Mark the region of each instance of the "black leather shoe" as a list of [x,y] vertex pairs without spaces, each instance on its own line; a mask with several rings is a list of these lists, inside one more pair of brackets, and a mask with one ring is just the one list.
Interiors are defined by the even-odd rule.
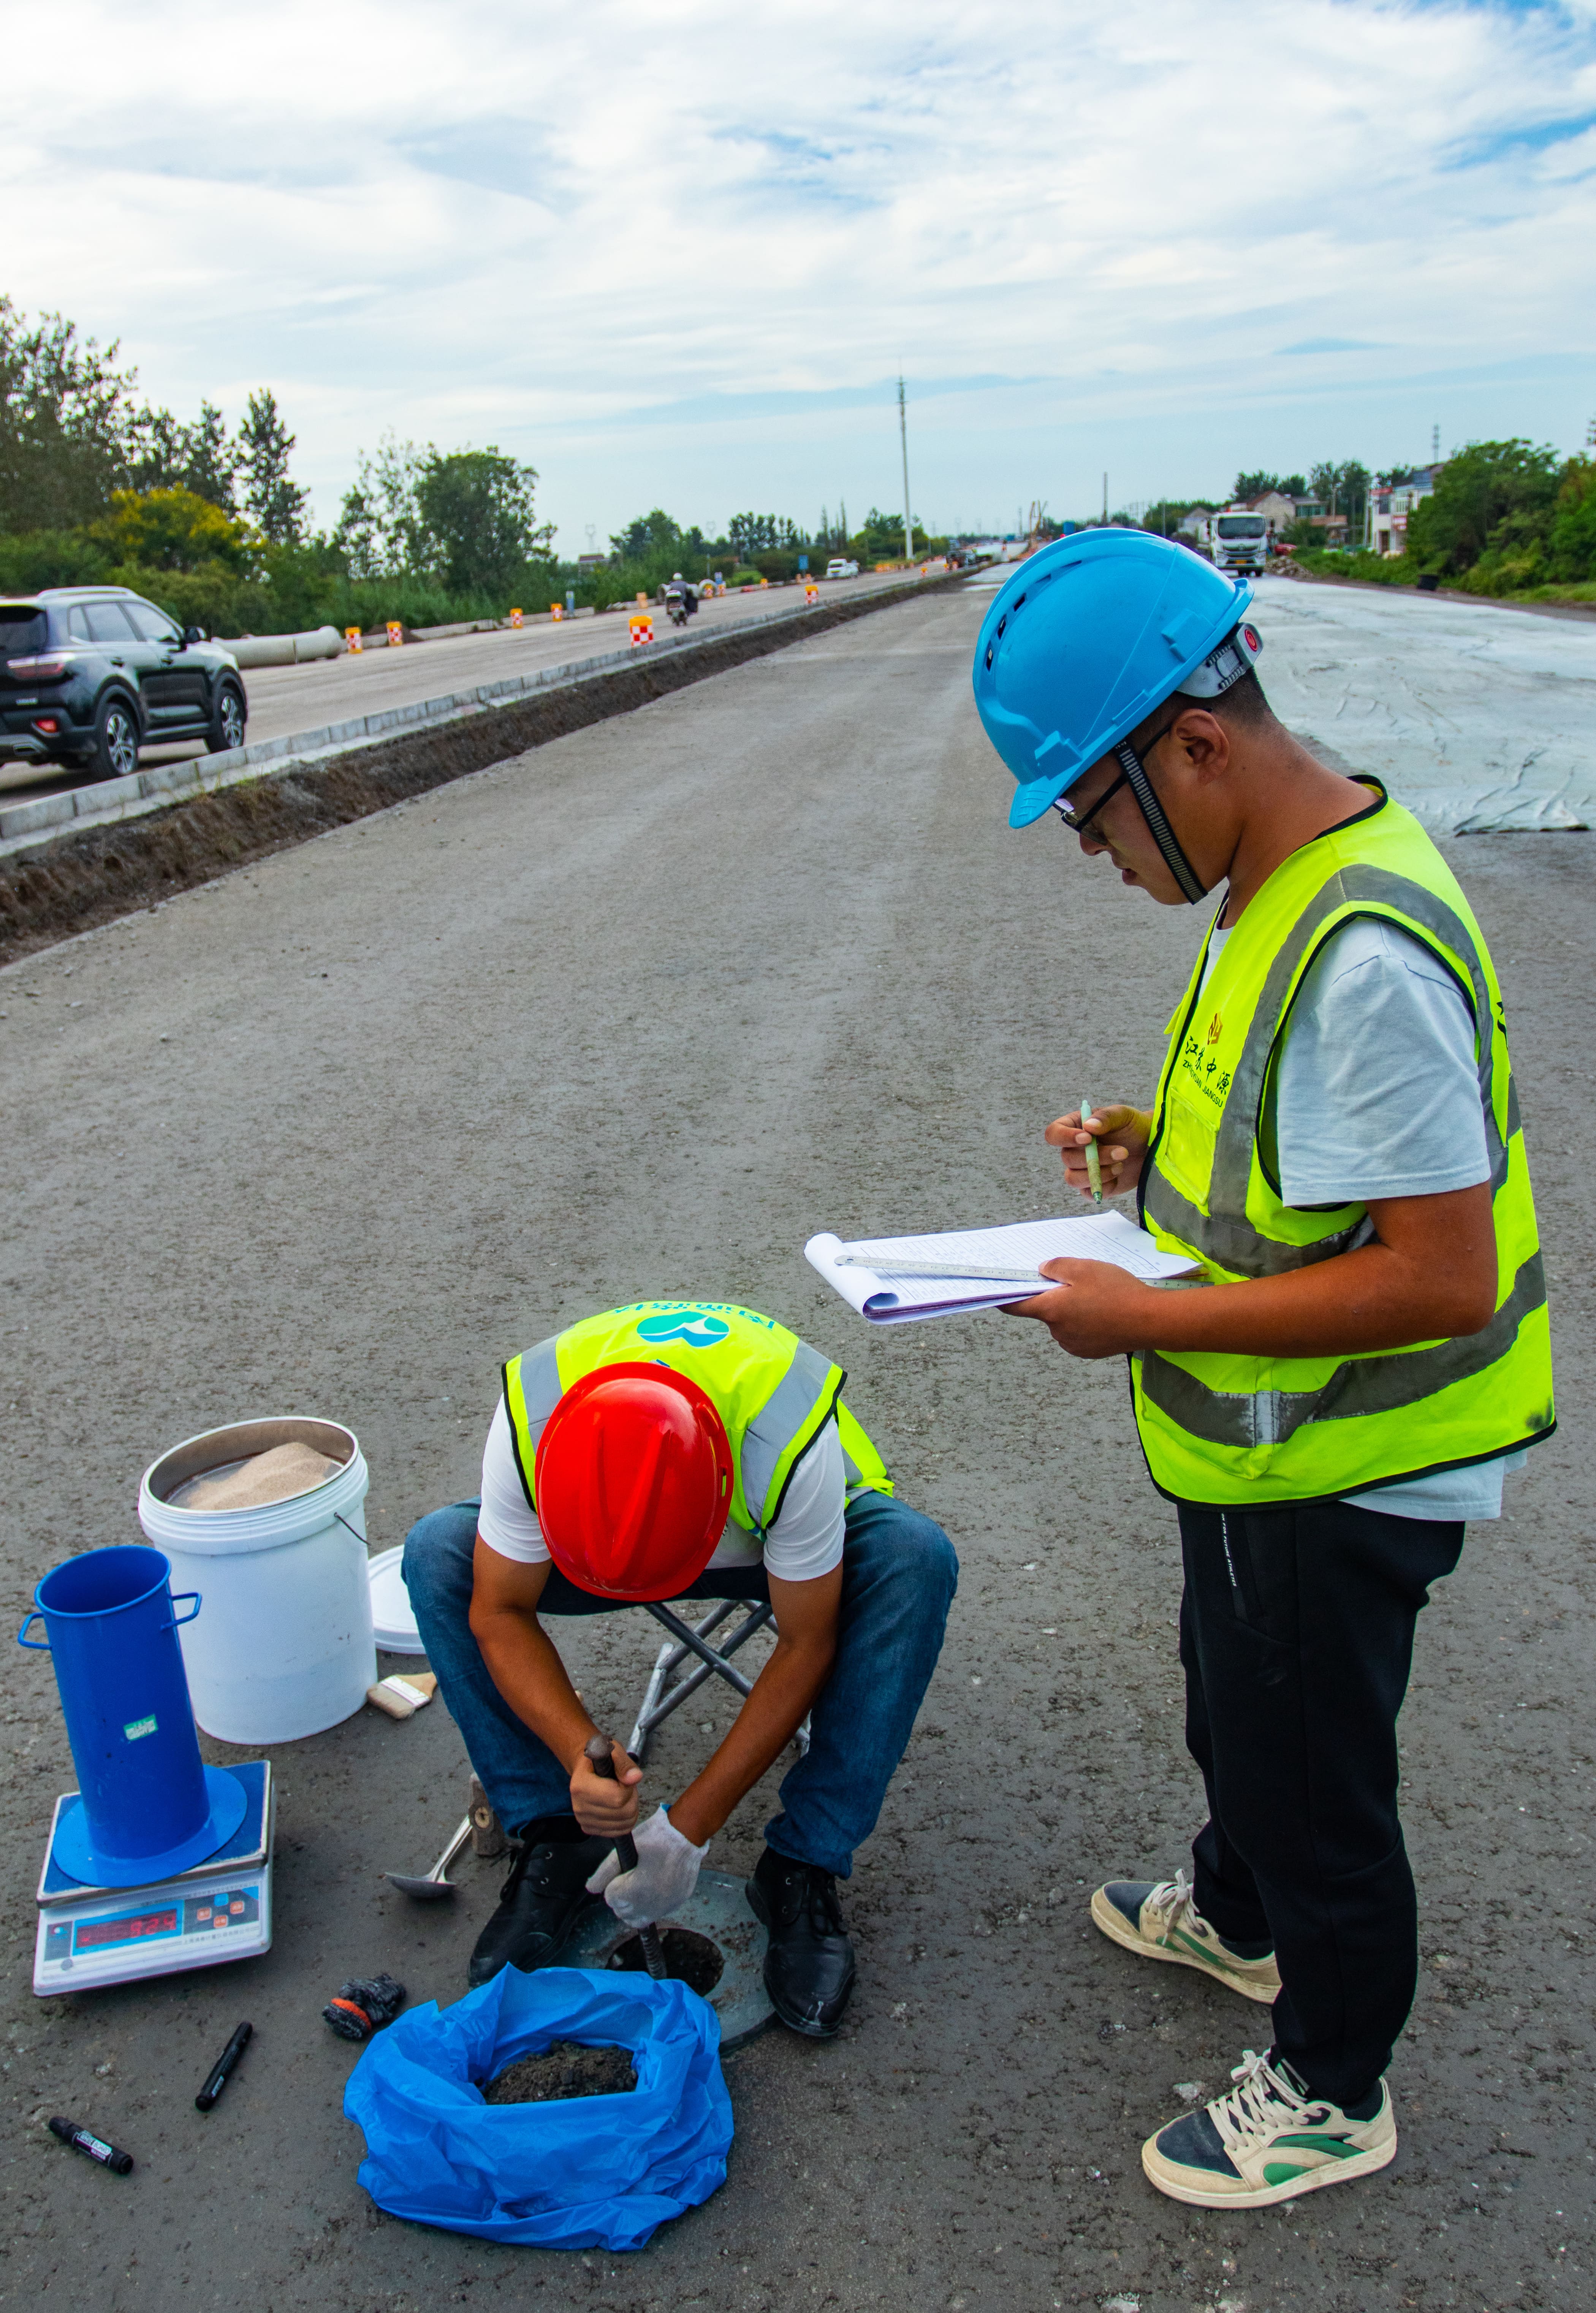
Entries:
[[472,1988],[489,1981],[507,1963],[528,1974],[555,1959],[584,1906],[603,1898],[588,1896],[585,1884],[613,1848],[613,1842],[583,1834],[573,1816],[534,1819],[519,1834],[522,1843],[495,1911],[478,1939],[471,1958],[468,1980]]
[[831,2038],[837,2032],[853,1987],[856,1971],[852,1946],[843,1926],[833,1875],[812,1865],[797,1862],[767,1848],[745,1889],[751,1909],[769,1931],[770,1941],[763,1966],[763,1981],[779,2019],[807,2037]]

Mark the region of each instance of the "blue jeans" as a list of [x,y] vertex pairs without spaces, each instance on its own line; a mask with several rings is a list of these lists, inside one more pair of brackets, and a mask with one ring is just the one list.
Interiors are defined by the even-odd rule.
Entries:
[[[780,1811],[765,1827],[766,1843],[785,1856],[848,1878],[855,1848],[871,1833],[938,1658],[957,1577],[957,1555],[933,1521],[891,1498],[872,1492],[847,1509],[836,1656],[829,1676],[813,1705],[809,1749],[781,1781]],[[414,1525],[405,1543],[402,1570],[428,1658],[473,1765],[501,1821],[514,1829],[538,1816],[570,1813],[569,1772],[499,1694],[470,1629],[478,1500],[437,1509]],[[551,1568],[537,1609],[542,1617],[627,1611],[624,1604],[583,1592]],[[694,1590],[705,1598],[769,1599],[765,1569],[757,1561],[746,1569],[708,1570]]]

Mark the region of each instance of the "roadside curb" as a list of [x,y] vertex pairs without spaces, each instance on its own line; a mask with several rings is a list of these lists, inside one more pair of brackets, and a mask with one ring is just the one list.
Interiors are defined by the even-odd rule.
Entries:
[[20,805],[0,814],[0,964],[428,790],[777,650],[798,639],[962,583],[959,572],[855,597],[771,613],[710,636],[665,638],[643,652],[628,647],[384,713]]

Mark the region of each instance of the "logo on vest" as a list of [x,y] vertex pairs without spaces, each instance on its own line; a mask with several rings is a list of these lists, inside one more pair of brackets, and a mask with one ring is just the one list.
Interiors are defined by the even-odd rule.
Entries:
[[1208,1027],[1206,1040],[1210,1046],[1217,1043],[1222,1032],[1222,1016],[1216,1011]]
[[657,1346],[678,1341],[693,1347],[709,1348],[726,1339],[731,1330],[726,1321],[698,1309],[641,1319],[637,1329],[639,1338]]

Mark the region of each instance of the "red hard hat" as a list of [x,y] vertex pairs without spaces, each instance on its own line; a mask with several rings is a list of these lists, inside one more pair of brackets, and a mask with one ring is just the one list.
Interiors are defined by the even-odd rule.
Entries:
[[708,1563],[727,1523],[734,1486],[731,1450],[725,1427],[710,1397],[693,1381],[660,1364],[619,1363],[596,1369],[565,1390],[544,1426],[535,1456],[534,1488],[538,1519],[552,1561],[568,1579],[584,1590],[627,1600],[657,1602],[685,1595]]

